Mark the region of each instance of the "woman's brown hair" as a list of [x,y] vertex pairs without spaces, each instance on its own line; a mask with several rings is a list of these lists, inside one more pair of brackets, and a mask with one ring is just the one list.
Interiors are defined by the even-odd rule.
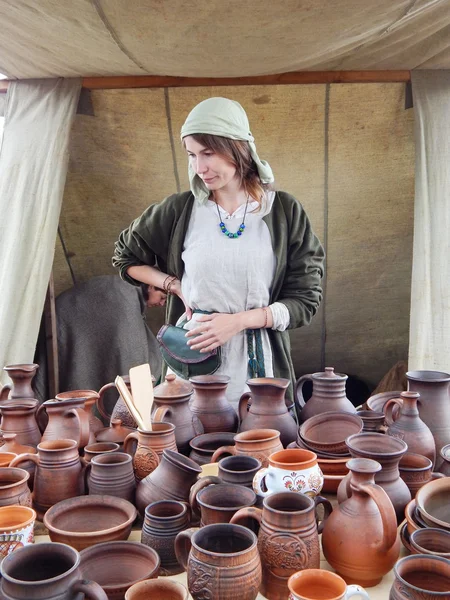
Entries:
[[247,141],[235,140],[225,137],[208,134],[193,134],[191,137],[198,143],[215,153],[221,156],[226,160],[235,166],[237,175],[240,179],[240,183],[248,195],[259,203],[260,206],[266,191],[271,189],[270,185],[262,183],[258,173],[257,166],[251,155],[249,145]]

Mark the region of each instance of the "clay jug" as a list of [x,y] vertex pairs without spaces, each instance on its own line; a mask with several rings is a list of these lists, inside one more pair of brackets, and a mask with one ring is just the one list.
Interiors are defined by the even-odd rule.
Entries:
[[64,544],[52,542],[26,546],[16,551],[5,558],[1,566],[1,600],[79,600],[83,598],[87,600],[108,600],[107,595],[98,584],[84,579],[79,569],[80,559],[79,553],[73,548]]
[[285,392],[291,382],[287,379],[267,377],[250,379],[246,382],[250,389],[250,393],[244,393],[239,402],[239,410],[240,422],[239,431],[247,431],[255,429],[273,428],[279,431],[281,443],[285,446],[296,440],[297,430],[297,425],[287,408],[285,400]]
[[419,554],[415,554],[400,559],[394,567],[394,571],[395,579],[390,591],[389,600],[448,600],[450,596],[450,560],[438,556],[434,556]]
[[32,363],[34,364],[24,364],[6,365],[3,369],[8,375],[12,381],[12,385],[8,384],[3,387],[0,392],[0,400],[22,398],[36,398],[31,384],[39,365]]
[[419,392],[420,396],[418,404],[418,408],[421,419],[430,429],[434,437],[436,448],[438,451],[445,445],[450,443],[450,374],[436,371],[408,371],[406,375],[408,382],[408,391]]
[[238,427],[239,419],[234,409],[228,401],[226,397],[226,389],[231,377],[224,375],[201,375],[188,379],[192,384],[194,391],[190,404],[190,409],[200,420],[204,429],[204,433],[227,432],[236,432]]
[[[384,412],[386,416],[386,422],[388,426],[386,434],[404,440],[408,446],[408,452],[419,454],[428,458],[432,461],[433,467],[436,460],[436,449],[434,437],[429,428],[420,417],[417,405],[420,395],[416,392],[402,392],[399,399],[391,399],[384,405]],[[394,406],[399,406],[399,410],[395,418],[393,411]]]
[[90,495],[107,495],[122,498],[134,504],[136,485],[131,457],[127,454],[119,452],[113,452],[94,457],[88,464],[88,475],[87,482]]
[[[124,426],[135,429],[139,426],[131,415],[121,397],[118,398],[110,414],[105,403],[105,393],[111,389],[116,389],[115,383],[111,382],[103,386],[98,392],[99,396],[96,402],[96,408],[107,424],[109,422],[112,426],[112,421],[116,419],[120,419]],[[123,375],[122,378],[126,384],[131,393],[131,387],[129,375]],[[152,382],[154,386],[156,381],[154,376],[152,374]]]
[[152,425],[152,431],[139,430],[135,432],[130,433],[125,440],[123,448],[125,452],[133,456],[133,464],[136,480],[139,481],[143,479],[153,471],[158,465],[164,449],[169,449],[177,452],[175,436],[175,426],[170,423],[159,422]]
[[322,548],[326,559],[336,572],[349,584],[357,583],[365,587],[371,587],[377,585],[385,574],[391,570],[398,558],[400,550],[400,542],[397,532],[397,518],[391,502],[385,491],[373,481],[375,474],[381,471],[381,465],[374,460],[357,458],[348,460],[347,465],[351,472],[350,477],[351,496],[336,507],[325,522],[322,534]]
[[[260,554],[263,570],[262,584],[260,590],[261,594],[269,600],[285,600],[289,592],[288,587],[288,580],[291,575],[300,570],[320,567],[320,557],[319,534],[322,530],[324,522],[332,512],[332,507],[329,501],[319,496],[314,500],[302,494],[294,494],[287,492],[280,492],[271,495],[264,499],[262,510],[258,508],[245,508],[238,511],[232,518],[230,522],[245,526],[255,520],[259,526],[258,539],[258,549]],[[318,528],[315,507],[320,504],[324,505],[324,520]]]
[[[162,500],[174,500],[188,502],[191,488],[201,473],[201,468],[194,461],[171,450],[164,450],[159,464],[155,470],[138,483],[136,494],[136,506],[141,516],[144,517],[145,509],[150,503]],[[220,480],[216,477],[209,476],[201,478],[202,483],[201,486],[205,486],[211,483],[220,483]]]
[[46,442],[54,440],[75,440],[80,449],[89,444],[90,436],[89,419],[87,414],[84,410],[84,398],[71,398],[63,400],[52,399],[45,402],[39,407],[37,414],[38,418],[44,409],[48,416],[49,421],[42,435],[42,441]]
[[88,416],[90,433],[89,444],[96,442],[96,433],[105,426],[102,422],[93,412],[94,407],[99,397],[99,395],[94,390],[73,390],[56,394],[55,399],[60,401],[70,399],[77,399],[82,398],[84,401],[84,409]]
[[0,506],[19,505],[31,507],[32,503],[32,496],[28,484],[30,476],[28,472],[21,468],[4,467],[0,469]]
[[36,447],[41,440],[41,432],[36,419],[36,414],[39,402],[35,399],[26,398],[24,399],[15,399],[3,400],[0,404],[0,411],[2,416],[1,427],[1,434],[12,433],[16,434],[16,442],[24,445]]
[[197,415],[192,412],[189,405],[190,399],[193,393],[193,389],[192,384],[177,377],[173,374],[169,374],[165,377],[165,381],[154,389],[154,403],[152,413],[152,419],[154,422],[163,421],[169,422],[175,425],[175,435],[178,451],[183,454],[188,455],[190,450],[189,442],[196,436],[205,432],[202,424]]
[[[304,375],[298,379],[296,383],[294,396],[298,404],[299,418],[302,423],[311,417],[324,412],[335,411],[356,413],[356,409],[346,395],[345,387],[348,376],[344,374],[335,373],[333,367],[326,367],[324,372]],[[305,403],[302,391],[303,386],[306,381],[312,381],[313,385],[313,390],[311,398]]]
[[38,454],[22,454],[15,458],[10,465],[14,466],[19,465],[25,461],[32,460],[37,466],[35,474],[33,497],[33,507],[36,511],[40,521],[48,509],[59,501],[85,494],[84,472],[78,450],[77,442],[71,439],[45,441],[41,442],[38,446]]
[[[407,451],[408,447],[404,441],[384,434],[376,433],[362,433],[349,436],[345,442],[353,458],[367,458],[378,462],[381,466],[381,470],[377,470],[375,477],[375,483],[384,489],[393,504],[399,525],[403,520],[405,507],[411,499],[411,494],[405,482],[401,479],[399,469],[399,462]],[[337,497],[339,504],[347,499],[351,493],[351,475],[350,473],[340,482],[337,492]]]
[[229,455],[238,455],[251,456],[260,460],[263,467],[267,467],[269,463],[269,456],[273,453],[283,449],[280,439],[280,432],[274,429],[258,429],[239,433],[234,436],[235,446],[224,446],[217,449],[214,453],[211,459],[212,463],[217,462],[223,457]]

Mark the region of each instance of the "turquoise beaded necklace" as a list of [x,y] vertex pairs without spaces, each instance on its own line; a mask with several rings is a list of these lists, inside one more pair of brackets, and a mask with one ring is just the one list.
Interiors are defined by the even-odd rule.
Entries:
[[217,201],[215,201],[219,218],[219,225],[222,232],[225,236],[231,239],[235,239],[239,237],[243,234],[245,227],[245,221],[249,200],[249,195],[247,198],[244,215],[243,220],[238,229],[235,233],[229,232],[221,218],[219,208]]

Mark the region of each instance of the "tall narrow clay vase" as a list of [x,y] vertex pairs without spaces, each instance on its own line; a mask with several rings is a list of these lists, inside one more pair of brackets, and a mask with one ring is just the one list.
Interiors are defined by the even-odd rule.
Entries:
[[38,415],[45,409],[49,418],[48,424],[42,436],[42,441],[46,441],[68,439],[75,440],[80,449],[89,444],[90,436],[90,431],[88,414],[84,411],[84,398],[68,398],[70,399],[60,400],[53,399],[45,402],[41,405],[38,411]]
[[55,396],[55,400],[62,400],[83,398],[84,402],[84,409],[88,416],[90,433],[89,443],[95,443],[96,439],[96,433],[105,426],[102,422],[93,412],[94,407],[98,401],[99,395],[98,393],[92,390],[73,390],[59,393]]
[[271,428],[280,432],[280,440],[284,447],[295,440],[297,435],[297,424],[289,412],[285,400],[285,393],[290,383],[289,379],[264,377],[250,379],[246,382],[250,389],[250,393],[244,393],[239,402],[239,410],[240,422],[239,431],[241,432],[259,429]]
[[224,375],[214,375],[208,375],[196,376],[189,379],[194,389],[194,392],[190,404],[190,409],[201,421],[204,429],[204,433],[227,432],[236,432],[238,425],[238,417],[234,409],[228,401],[226,397],[226,389],[231,377]]
[[[348,376],[344,374],[335,373],[333,367],[326,367],[324,372],[304,375],[297,380],[294,395],[298,404],[300,422],[304,422],[311,417],[321,413],[332,411],[350,412],[355,413],[356,409],[346,395],[346,391],[345,387]],[[302,391],[303,386],[306,381],[312,381],[313,385],[313,392],[311,398],[305,403]]]
[[169,449],[177,452],[177,448],[175,438],[175,426],[170,423],[159,422],[161,423],[154,423],[152,431],[139,430],[128,435],[124,442],[124,451],[132,456],[135,476],[137,481],[141,480],[151,473],[158,465],[164,449]]
[[[402,392],[399,399],[392,399],[387,402],[384,407],[388,428],[386,433],[391,436],[404,440],[408,446],[408,452],[419,454],[425,456],[431,460],[434,467],[436,456],[436,448],[434,438],[429,428],[420,417],[417,405],[420,395],[416,392]],[[393,411],[394,406],[401,407],[394,420]]]
[[381,465],[372,459],[350,459],[347,464],[351,472],[351,496],[336,507],[325,522],[322,535],[322,546],[324,555],[328,562],[348,584],[357,583],[365,587],[371,587],[377,585],[385,574],[391,570],[398,558],[400,550],[400,542],[397,532],[397,521],[395,511],[389,498],[383,489],[374,483],[374,475],[381,470]]
[[36,398],[31,384],[39,365],[34,363],[32,364],[22,364],[6,365],[3,369],[8,375],[12,381],[12,385],[5,385],[0,392],[0,400],[22,398]]
[[36,418],[36,414],[39,402],[35,399],[26,398],[22,399],[10,399],[1,401],[0,406],[0,411],[2,416],[1,427],[1,434],[12,433],[16,434],[16,442],[23,445],[37,447],[42,437]]

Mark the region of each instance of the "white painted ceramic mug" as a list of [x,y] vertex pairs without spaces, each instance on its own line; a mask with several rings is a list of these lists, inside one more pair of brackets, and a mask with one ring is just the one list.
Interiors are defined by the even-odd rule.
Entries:
[[305,569],[294,574],[288,579],[289,596],[289,600],[348,600],[353,597],[356,596],[362,599],[370,600],[370,597],[364,589],[358,585],[347,585],[343,579],[335,573],[321,569]]

